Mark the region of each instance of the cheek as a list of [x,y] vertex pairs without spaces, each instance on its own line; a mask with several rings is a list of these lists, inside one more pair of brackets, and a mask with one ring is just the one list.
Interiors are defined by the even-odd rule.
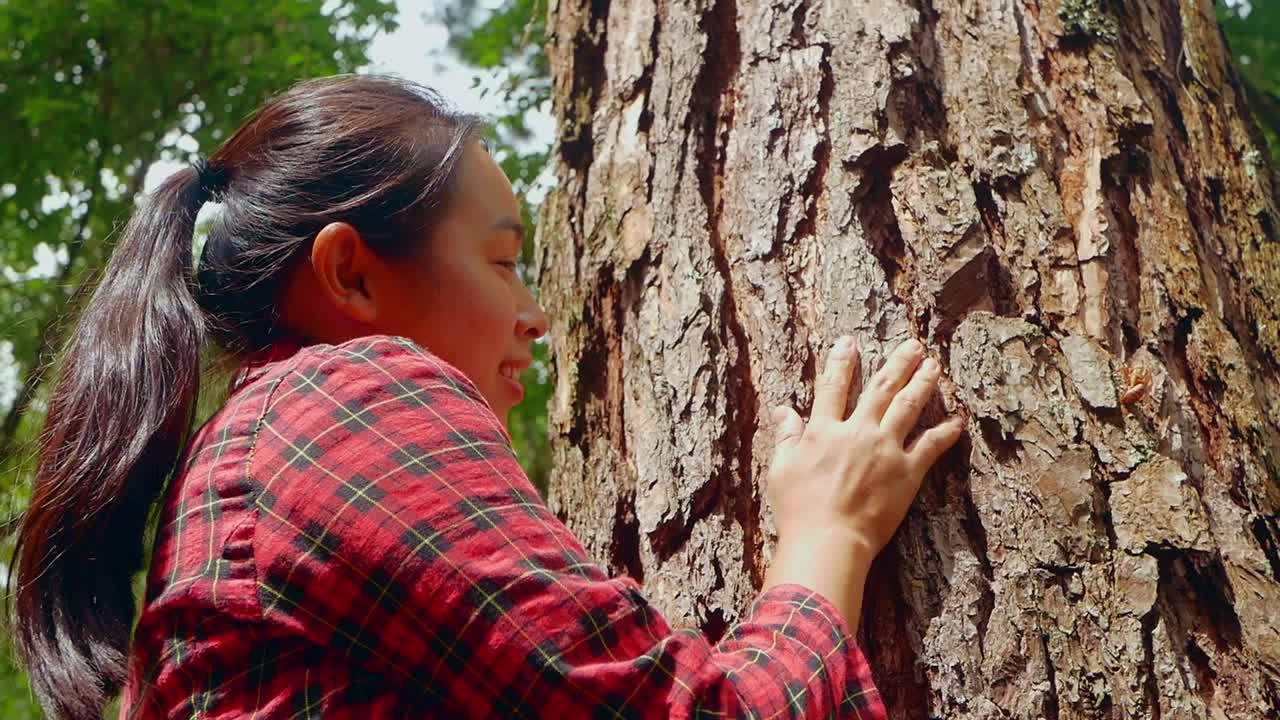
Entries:
[[516,296],[511,285],[515,280],[509,277],[509,271],[492,264],[482,276],[481,282],[476,283],[468,297],[473,298],[475,315],[482,317],[487,329],[496,328],[503,330],[506,335],[513,332],[516,313]]
[[516,297],[502,270],[496,266],[479,262],[446,269],[419,279],[411,297],[406,303],[406,319],[415,330],[415,339],[427,341],[429,347],[451,355],[448,359],[479,373],[496,372],[497,365],[510,350],[516,319]]
[[399,306],[395,311],[395,315],[401,324],[418,332],[433,326],[438,326],[439,320],[434,312],[441,306],[439,289],[433,285],[430,278],[414,278],[402,285]]

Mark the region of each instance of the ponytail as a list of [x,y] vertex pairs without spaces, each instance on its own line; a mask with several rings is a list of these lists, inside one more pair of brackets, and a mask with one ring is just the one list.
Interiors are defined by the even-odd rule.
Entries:
[[10,581],[15,643],[40,702],[55,720],[100,719],[104,703],[118,692],[127,673],[127,654],[135,607],[131,580],[144,564],[143,536],[151,508],[173,470],[190,429],[200,381],[200,354],[205,338],[205,320],[195,298],[192,275],[192,238],[198,208],[223,179],[203,165],[173,174],[136,210],[66,344],[40,438],[33,494],[18,535]]

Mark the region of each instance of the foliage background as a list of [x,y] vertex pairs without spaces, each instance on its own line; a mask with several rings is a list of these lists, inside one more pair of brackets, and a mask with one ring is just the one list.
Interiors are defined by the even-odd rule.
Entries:
[[[215,146],[269,95],[301,78],[356,70],[367,65],[369,43],[376,34],[396,29],[395,0],[227,0],[172,3],[161,0],[0,0],[0,291],[0,524],[22,509],[29,489],[30,451],[43,409],[40,379],[52,363],[58,336],[79,294],[111,251],[114,228],[124,221],[155,160],[190,160]],[[436,17],[450,29],[448,48],[422,49],[425,63],[432,52],[446,52],[475,69],[504,113],[494,119],[490,143],[521,199],[528,231],[521,272],[531,279],[533,225],[547,180],[548,147],[530,129],[529,114],[549,102],[550,80],[544,51],[547,0],[439,0]],[[1220,0],[1218,16],[1274,164],[1280,167],[1280,0]],[[509,423],[518,454],[534,483],[544,489],[550,469],[545,411],[550,389],[546,342],[534,344],[535,362],[523,378],[527,399],[510,414]],[[41,717],[12,658],[6,631],[0,628],[0,719],[17,720]],[[0,535],[0,590],[12,545]],[[50,277],[34,271],[51,261],[57,269]],[[206,412],[217,405],[216,395],[203,400]]]
[[1235,66],[1245,90],[1256,119],[1268,143],[1273,167],[1280,167],[1280,0],[1234,0],[1218,4],[1218,17],[1234,56]]

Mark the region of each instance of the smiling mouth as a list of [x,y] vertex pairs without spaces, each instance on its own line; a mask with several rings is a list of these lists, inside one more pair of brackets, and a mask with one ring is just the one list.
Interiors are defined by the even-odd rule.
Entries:
[[517,402],[523,401],[525,393],[525,389],[519,380],[518,375],[514,367],[504,365],[500,370],[500,374],[504,379],[511,390],[513,394],[517,396]]

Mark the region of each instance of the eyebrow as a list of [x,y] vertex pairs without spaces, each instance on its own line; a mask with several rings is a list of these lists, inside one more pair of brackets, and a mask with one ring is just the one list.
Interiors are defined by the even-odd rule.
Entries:
[[498,220],[491,228],[495,230],[510,230],[514,232],[519,240],[523,243],[525,232],[524,224],[518,219],[510,216],[506,216]]

